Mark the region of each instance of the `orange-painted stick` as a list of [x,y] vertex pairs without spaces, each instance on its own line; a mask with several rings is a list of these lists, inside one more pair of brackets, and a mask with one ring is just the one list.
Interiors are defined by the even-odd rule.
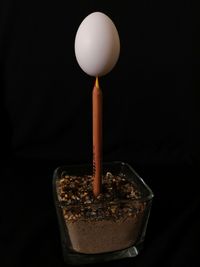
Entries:
[[97,76],[95,83],[92,94],[93,117],[92,122],[93,120],[93,193],[96,198],[100,193],[101,191],[102,175],[102,169],[101,171],[102,165],[102,135],[102,94],[101,90],[99,86],[98,78]]

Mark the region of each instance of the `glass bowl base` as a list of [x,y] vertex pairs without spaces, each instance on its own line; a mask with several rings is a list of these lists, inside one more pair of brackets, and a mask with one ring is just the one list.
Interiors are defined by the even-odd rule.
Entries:
[[71,252],[68,250],[66,252],[66,246],[65,248],[63,244],[63,255],[64,261],[68,264],[75,265],[90,264],[104,262],[112,261],[121,259],[125,258],[129,258],[136,257],[140,252],[142,248],[142,242],[141,244],[135,245],[130,247],[126,249],[121,250],[112,252],[97,254],[85,254],[81,253]]

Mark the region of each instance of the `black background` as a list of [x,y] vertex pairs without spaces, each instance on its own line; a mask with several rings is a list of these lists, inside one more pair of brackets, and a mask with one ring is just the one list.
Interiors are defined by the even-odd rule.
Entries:
[[143,178],[152,189],[155,195],[147,232],[144,249],[137,258],[113,262],[113,266],[170,266],[195,266],[193,261],[198,260],[199,223],[198,175],[193,173],[198,167],[199,158],[195,152],[198,147],[196,115],[193,86],[195,81],[192,75],[193,60],[197,62],[192,53],[192,33],[196,33],[192,18],[190,1],[78,1],[1,1],[0,47],[1,102],[0,111],[2,136],[1,140],[0,223],[0,265],[4,267],[25,266],[65,266],[62,256],[57,222],[52,195],[52,179],[54,168],[63,164],[92,163],[92,139],[91,94],[95,79],[87,75],[81,70],[76,61],[74,51],[74,37],[81,22],[90,12],[101,11],[107,14],[114,21],[119,33],[121,44],[120,57],[112,72],[99,79],[103,94],[103,161],[119,160],[129,163]]

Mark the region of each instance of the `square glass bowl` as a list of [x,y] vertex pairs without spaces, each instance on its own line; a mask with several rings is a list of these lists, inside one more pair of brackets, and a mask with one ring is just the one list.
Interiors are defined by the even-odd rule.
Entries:
[[[152,203],[153,193],[151,189],[129,164],[123,162],[117,161],[118,162],[102,163],[102,176],[107,174],[118,175],[134,183],[140,193],[139,199],[126,199],[112,202],[108,202],[104,199],[98,203],[90,203],[88,208],[87,204],[70,204],[60,199],[59,185],[64,176],[71,177],[82,177],[85,175],[92,175],[92,165],[86,164],[81,165],[61,166],[55,169],[53,176],[53,189],[54,201],[56,209],[60,231],[61,242],[64,260],[68,264],[76,265],[109,261],[124,258],[134,257],[138,255],[142,247],[144,240]],[[122,209],[127,211],[125,215],[120,218],[113,220],[112,216],[102,216],[105,206],[108,207],[111,213],[117,209],[121,211]],[[77,210],[88,211],[90,209],[96,212],[90,212],[88,216],[79,216],[75,213]],[[76,220],[70,220],[71,217]]]

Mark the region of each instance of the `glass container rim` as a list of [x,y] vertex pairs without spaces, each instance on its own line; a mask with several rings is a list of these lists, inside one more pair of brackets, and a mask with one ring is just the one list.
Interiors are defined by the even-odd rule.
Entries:
[[[133,168],[129,163],[121,161],[109,161],[107,162],[102,162],[103,167],[104,166],[115,165],[119,165],[128,167],[131,171],[137,178],[148,192],[148,196],[143,196],[133,199],[128,199],[116,201],[108,202],[112,205],[116,205],[120,203],[125,203],[123,204],[130,203],[145,202],[150,201],[154,198],[154,194],[152,190],[147,184],[144,180]],[[66,168],[85,167],[91,168],[93,164],[87,163],[82,163],[80,164],[60,165],[54,170],[53,177],[53,185],[55,185],[56,181],[60,179],[61,177],[62,176],[58,175],[59,170]],[[87,206],[88,204],[88,203],[67,204],[67,203],[68,202],[59,200],[56,188],[54,188],[54,193],[56,196],[56,200],[57,204],[61,207],[76,207],[81,205],[82,206]],[[102,202],[95,203],[91,203],[88,205],[92,206],[95,205],[97,206],[101,204],[103,204],[103,200]],[[104,201],[105,203],[105,198]]]

